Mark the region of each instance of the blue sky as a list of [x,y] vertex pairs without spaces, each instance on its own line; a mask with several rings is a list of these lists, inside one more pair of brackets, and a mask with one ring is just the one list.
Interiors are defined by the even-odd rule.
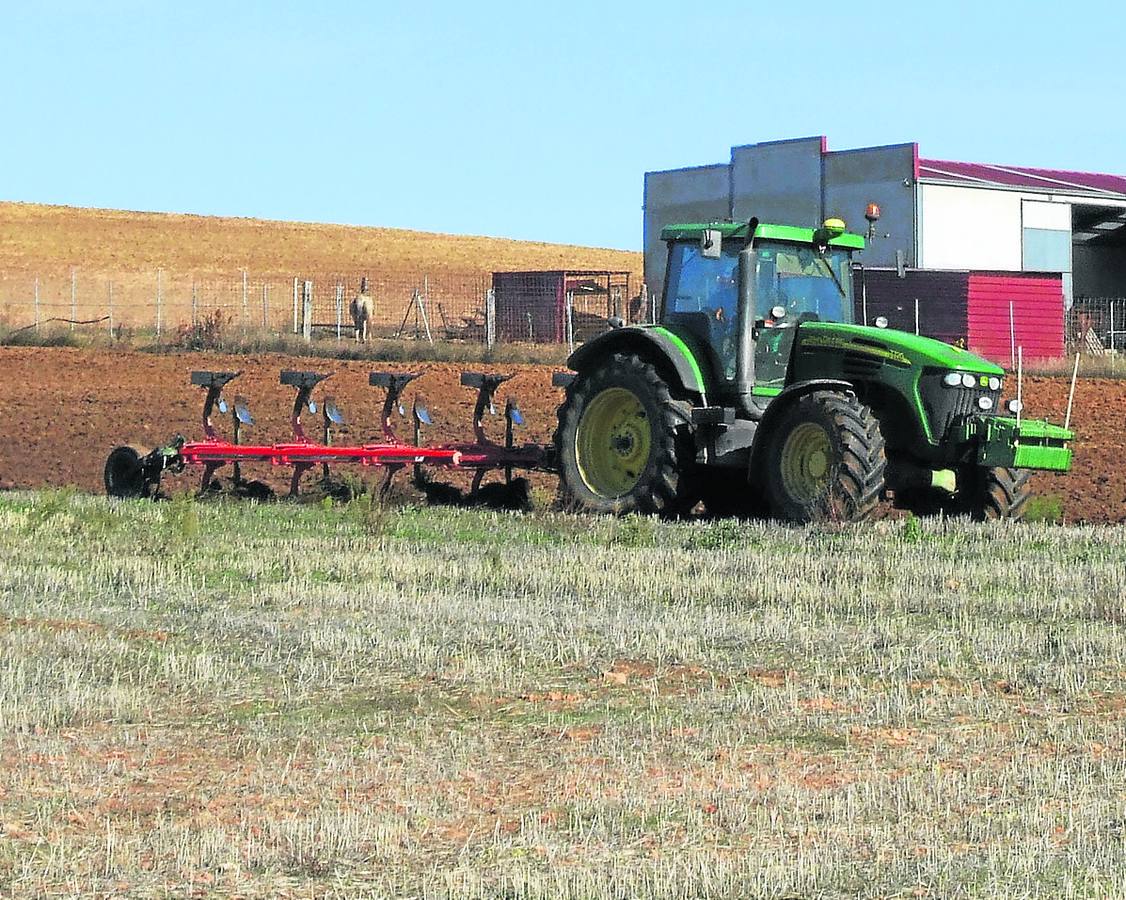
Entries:
[[826,133],[832,149],[918,140],[923,156],[1124,173],[1126,169],[1125,15],[1117,4],[965,3],[694,3],[286,2],[2,2],[0,40],[0,199],[401,227],[639,249],[644,171],[724,161],[734,144]]

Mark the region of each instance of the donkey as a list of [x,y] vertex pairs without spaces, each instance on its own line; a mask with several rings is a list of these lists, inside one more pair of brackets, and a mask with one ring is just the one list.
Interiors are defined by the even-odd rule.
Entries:
[[373,306],[371,298],[368,294],[368,286],[366,277],[361,279],[360,292],[350,303],[350,314],[354,324],[355,332],[355,341],[367,343],[368,337],[369,324],[373,313]]

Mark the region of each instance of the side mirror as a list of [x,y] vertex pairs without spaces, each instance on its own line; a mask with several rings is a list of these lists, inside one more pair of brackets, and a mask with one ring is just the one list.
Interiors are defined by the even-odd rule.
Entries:
[[623,319],[618,316],[609,316],[607,321],[611,329],[615,329],[622,328],[625,324]]
[[776,306],[771,309],[771,315],[774,320],[779,320],[785,317],[787,313],[786,307]]
[[884,329],[888,328],[889,323],[887,318],[881,315],[877,317],[874,321],[874,323],[877,328]]
[[719,230],[711,229],[705,229],[701,237],[701,254],[704,258],[711,259],[717,259],[721,258],[722,250],[722,234]]

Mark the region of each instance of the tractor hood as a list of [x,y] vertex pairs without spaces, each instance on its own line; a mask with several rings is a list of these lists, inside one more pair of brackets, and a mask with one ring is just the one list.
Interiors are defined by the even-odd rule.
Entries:
[[901,365],[943,368],[977,374],[1003,376],[1005,371],[999,366],[961,348],[930,338],[892,329],[828,322],[806,322],[800,326],[801,344],[804,349],[822,347],[826,349],[846,350],[879,357]]

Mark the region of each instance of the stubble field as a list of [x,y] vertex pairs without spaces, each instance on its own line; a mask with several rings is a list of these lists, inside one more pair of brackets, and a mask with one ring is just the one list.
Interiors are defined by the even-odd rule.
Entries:
[[118,503],[73,493],[0,494],[0,891],[11,895],[540,897],[1109,896],[1126,892],[1125,533],[1122,528],[887,521],[863,528],[793,529],[758,523],[664,523],[434,509],[198,503]]

